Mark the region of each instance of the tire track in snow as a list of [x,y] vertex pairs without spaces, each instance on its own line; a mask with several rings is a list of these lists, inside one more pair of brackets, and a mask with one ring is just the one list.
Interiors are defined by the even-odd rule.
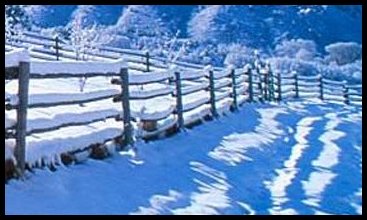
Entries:
[[326,132],[321,135],[319,139],[323,144],[324,142],[323,148],[319,155],[317,159],[311,162],[312,166],[317,170],[312,172],[309,177],[307,181],[302,181],[303,189],[307,199],[301,201],[305,204],[313,207],[320,208],[320,202],[322,199],[322,194],[328,185],[330,185],[337,174],[332,171],[331,169],[338,164],[339,160],[338,158],[341,150],[335,142],[337,140],[342,137],[346,135],[344,132],[336,130],[336,128],[341,122],[336,113],[329,113],[324,117],[329,119],[325,127]]
[[[362,215],[362,187],[360,187],[357,192],[354,193],[354,200],[358,200],[352,202],[351,205],[355,210],[358,214]],[[361,178],[362,176],[362,147],[360,146],[355,146],[355,147],[360,153],[359,158],[360,156],[360,163],[359,163]]]
[[268,188],[271,194],[272,198],[273,207],[268,210],[272,214],[298,214],[294,209],[283,209],[282,206],[285,203],[290,200],[287,195],[286,191],[287,187],[291,185],[293,180],[296,176],[299,171],[297,164],[298,160],[302,157],[304,151],[309,147],[309,143],[307,137],[310,133],[313,128],[313,124],[317,121],[321,119],[321,117],[306,117],[299,121],[296,128],[296,132],[294,136],[297,144],[293,146],[290,157],[283,163],[283,168],[275,170],[278,175],[271,181],[264,181],[266,188]]
[[217,170],[206,165],[200,162],[192,161],[190,164],[192,170],[200,174],[205,178],[211,180],[209,181],[205,180],[203,181],[197,178],[196,177],[193,181],[199,185],[198,192],[191,193],[190,198],[190,203],[188,206],[171,210],[172,213],[178,215],[202,214],[209,215],[215,215],[222,214],[218,211],[227,208],[231,207],[231,198],[226,194],[231,187],[231,186],[227,181],[227,177],[224,172]]
[[221,144],[209,153],[209,157],[219,161],[223,162],[228,165],[233,166],[237,165],[243,161],[253,159],[246,156],[246,152],[251,148],[256,148],[260,150],[265,146],[269,146],[277,139],[281,137],[285,132],[280,129],[281,125],[275,118],[278,114],[284,113],[284,114],[288,113],[282,108],[271,108],[267,109],[259,109],[257,110],[260,115],[259,121],[259,125],[255,127],[254,132],[248,132],[240,134],[233,134],[225,137]]
[[[249,131],[241,134],[235,133],[225,137],[218,147],[209,152],[208,156],[216,161],[213,165],[221,167],[216,169],[207,165],[196,162],[190,162],[192,170],[210,179],[210,181],[202,181],[197,178],[193,181],[199,185],[197,192],[191,193],[190,202],[188,206],[173,210],[172,213],[177,214],[193,214],[197,213],[204,214],[219,214],[225,212],[228,208],[236,212],[244,212],[251,215],[256,213],[249,203],[242,201],[235,201],[228,195],[228,191],[233,188],[228,182],[226,173],[230,172],[231,168],[237,166],[242,162],[248,160],[253,160],[246,155],[247,150],[251,148],[255,148],[261,151],[263,147],[270,146],[277,139],[281,139],[285,131],[280,129],[281,125],[275,118],[281,113],[288,113],[282,108],[260,108],[256,110],[259,115],[258,118],[259,124]],[[239,209],[233,210],[235,203]],[[223,163],[219,165],[218,161]]]
[[[319,206],[312,206],[317,211],[321,210],[325,212],[336,214],[361,214],[362,208],[362,166],[361,143],[362,145],[361,122],[361,118],[355,117],[348,117],[352,115],[350,111],[345,112],[338,112],[338,114],[330,114],[326,115],[330,121],[337,122],[339,123],[332,129],[326,130],[325,134],[330,133],[341,132],[345,134],[341,137],[337,135],[333,135],[331,140],[329,138],[322,147],[330,149],[331,144],[327,142],[332,141],[339,148],[338,163],[333,166],[326,169],[327,171],[331,171],[336,174],[330,183],[325,186],[321,183],[321,187],[325,187],[322,193],[318,194],[321,199],[317,204]],[[320,172],[319,167],[316,167],[315,172]],[[321,169],[321,170],[321,171],[325,171],[325,167]]]
[[169,190],[168,195],[154,195],[154,196],[150,198],[149,203],[150,203],[148,207],[139,207],[137,211],[129,213],[131,215],[155,215],[167,213],[169,211],[169,207],[168,205],[174,202],[175,202],[183,196],[178,192],[173,190]]

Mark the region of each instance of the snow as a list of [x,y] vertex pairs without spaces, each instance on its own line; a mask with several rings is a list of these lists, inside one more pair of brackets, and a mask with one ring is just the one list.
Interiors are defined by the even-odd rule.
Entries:
[[186,80],[198,78],[208,75],[207,74],[204,70],[195,70],[197,71],[191,70],[192,71],[188,70],[182,70],[184,71],[179,71],[181,78],[181,80]]
[[148,131],[142,130],[141,133],[141,137],[148,137],[159,134],[160,133],[168,129],[169,128],[173,127],[177,122],[177,118],[175,116],[171,115],[166,118],[158,121],[157,122],[157,130],[153,131]]
[[182,96],[183,110],[183,111],[190,110],[206,103],[210,100],[209,93],[205,91],[199,91],[197,92]]
[[[39,74],[66,73],[74,74],[99,73],[120,73],[121,68],[127,68],[127,63],[123,59],[115,60],[117,61],[106,60],[105,62],[89,61],[65,61],[61,62],[57,61],[41,61],[32,59],[32,61],[30,64],[30,72],[35,74]],[[18,66],[20,62],[30,62],[30,52],[26,49],[15,49],[5,54],[5,67],[11,67]],[[43,58],[45,56],[41,54]]]
[[[113,157],[100,161],[89,159],[83,163],[68,167],[58,166],[56,172],[51,172],[47,169],[36,169],[34,173],[27,172],[25,181],[11,180],[5,186],[5,214],[272,214],[362,214],[362,109],[344,105],[327,103],[316,100],[293,101],[276,104],[245,104],[238,111],[191,129],[186,129],[173,137],[146,143],[139,141],[136,144],[137,151],[133,154],[126,152],[116,153]],[[55,143],[42,146],[49,151],[56,151],[60,143],[81,143],[81,141],[69,140],[58,141],[56,137],[62,136],[66,131],[45,134]],[[115,131],[103,132],[97,135],[88,133],[93,128],[84,128],[80,130],[67,131],[78,136],[85,134],[86,140],[100,139],[105,134]],[[109,129],[113,126],[113,121],[98,124]],[[122,123],[116,123],[116,134],[121,133]]]
[[110,89],[108,90],[89,92],[77,92],[63,91],[63,93],[54,93],[37,94],[33,94],[29,96],[29,105],[40,104],[56,104],[64,102],[77,101],[84,101],[96,98],[100,98],[112,96],[121,94],[120,90],[114,89]]
[[[203,90],[207,88],[208,88],[209,84],[207,81],[202,82],[198,83],[200,82],[184,81],[182,81],[182,89],[181,87],[182,93],[183,95],[191,93],[198,91]],[[176,94],[176,92],[173,93]]]
[[5,111],[5,129],[13,127],[16,123],[16,120],[15,119],[10,117],[9,114],[8,115]]
[[82,107],[78,105],[59,106],[57,107],[47,108],[47,110],[37,109],[28,110],[27,131],[39,129],[54,128],[61,125],[72,123],[79,123],[86,122],[98,119],[102,119],[113,116],[117,116],[121,114],[121,105],[117,104],[113,104],[110,100],[107,101],[103,101],[86,104]]
[[171,88],[168,86],[164,84],[156,83],[150,83],[152,84],[140,85],[135,85],[137,86],[131,85],[129,87],[130,97],[131,99],[138,98],[143,99],[141,98],[148,99],[146,98],[162,95],[166,95],[173,92],[173,88]]
[[324,144],[323,149],[316,160],[312,161],[311,164],[315,167],[320,168],[310,174],[308,181],[303,181],[303,189],[305,190],[305,194],[308,195],[309,199],[302,201],[305,203],[314,206],[319,207],[320,197],[321,194],[337,175],[333,172],[332,172],[331,168],[339,163],[339,154],[341,149],[333,142],[346,135],[345,133],[337,130],[337,126],[340,124],[340,120],[335,113],[330,113],[325,116],[329,120],[325,126],[325,131],[318,139]]
[[205,104],[189,111],[183,113],[184,123],[185,125],[188,124],[192,123],[198,120],[202,119],[207,115],[211,115],[211,111],[210,110],[211,108],[209,104]]
[[19,62],[29,62],[29,54],[27,50],[25,49],[15,49],[13,50],[5,53],[5,68],[11,67],[15,67],[19,65]]
[[49,163],[54,161],[54,158],[63,153],[71,151],[74,151],[85,148],[92,144],[99,143],[103,143],[108,140],[123,134],[123,123],[115,121],[115,119],[108,119],[104,121],[101,121],[82,126],[71,126],[53,131],[32,135],[26,138],[26,142],[27,146],[26,151],[26,161],[30,164],[34,164],[42,158]]
[[297,144],[292,148],[292,152],[289,158],[285,161],[282,169],[276,170],[277,175],[272,182],[265,184],[268,186],[273,198],[273,203],[274,207],[270,211],[271,214],[280,214],[285,210],[281,210],[283,204],[289,200],[287,197],[286,190],[287,187],[292,184],[292,180],[294,179],[297,174],[298,170],[297,161],[301,158],[303,153],[309,146],[306,137],[313,128],[309,126],[317,120],[321,119],[318,117],[309,117],[301,120],[297,125],[295,137]]
[[134,84],[142,84],[159,81],[165,80],[174,76],[172,72],[170,71],[164,71],[146,72],[141,72],[135,71],[130,73],[129,74],[129,83]]
[[127,68],[127,63],[122,59],[115,61],[98,62],[96,61],[65,61],[61,62],[57,61],[32,61],[30,67],[31,73],[36,74],[50,74],[55,73],[53,74],[61,73],[76,74],[99,73],[120,73],[121,68]]
[[5,160],[10,159],[14,159],[14,153],[15,143],[15,139],[9,139],[5,140]]

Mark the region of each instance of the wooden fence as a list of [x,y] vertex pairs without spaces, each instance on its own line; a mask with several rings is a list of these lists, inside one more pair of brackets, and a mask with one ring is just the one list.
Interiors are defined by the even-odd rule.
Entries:
[[[204,68],[204,65],[195,64],[184,62],[176,61],[172,63],[168,63],[166,58],[153,56],[147,51],[143,52],[138,50],[117,48],[105,46],[100,46],[97,48],[86,48],[86,50],[80,54],[76,53],[73,46],[68,41],[64,40],[57,36],[52,37],[29,31],[25,31],[21,36],[14,36],[12,41],[6,43],[5,51],[9,51],[10,47],[23,48],[27,48],[31,51],[30,55],[33,58],[52,61],[55,60],[62,60],[66,61],[73,60],[82,60],[86,59],[89,60],[102,61],[120,59],[122,55],[129,64],[129,69],[148,72],[167,68],[172,64],[174,64],[181,67],[195,69]],[[223,70],[221,67],[213,67],[216,71]]]
[[[17,79],[19,83],[18,97],[19,101],[15,104],[6,99],[6,111],[17,111],[17,120],[16,126],[6,127],[6,138],[16,138],[15,155],[19,169],[22,173],[27,163],[43,160],[49,149],[53,154],[71,153],[83,150],[112,141],[125,145],[132,145],[136,138],[150,139],[158,136],[163,133],[172,133],[207,119],[211,119],[238,109],[245,102],[264,101],[277,101],[301,98],[317,97],[323,100],[343,102],[347,104],[362,104],[362,85],[348,85],[345,81],[339,82],[323,78],[321,75],[313,76],[301,76],[294,72],[290,73],[273,73],[269,66],[264,66],[255,68],[248,65],[241,69],[230,68],[226,69],[214,68],[210,66],[203,68],[194,68],[194,66],[177,65],[170,68],[154,70],[154,62],[140,72],[118,59],[118,53],[124,53],[120,49],[112,48],[105,48],[109,55],[100,53],[95,61],[61,62],[56,60],[67,57],[65,53],[67,46],[57,52],[59,58],[40,62],[31,50],[32,61],[27,60],[6,65],[6,80]],[[86,93],[54,94],[49,95],[48,99],[42,99],[28,92],[30,83],[46,79],[49,84],[60,79],[73,79],[82,77],[111,77],[109,84],[115,89],[105,89],[95,92]],[[45,121],[39,125],[26,116],[34,109],[42,109],[49,111],[58,107],[79,105],[82,110],[85,104],[108,100],[104,105],[108,105],[106,111],[92,108],[83,112],[84,117],[68,109]],[[68,129],[72,131],[77,127],[82,129],[92,125],[97,128],[89,135],[82,138],[89,137],[88,141],[79,141],[69,137],[61,138],[57,144],[59,148],[54,150],[51,142],[37,142],[32,139],[34,135],[48,136],[52,132]],[[39,149],[43,148],[42,154],[26,157],[27,150]],[[94,125],[106,120],[110,120],[108,124],[100,127]],[[6,63],[11,63],[12,57],[11,52],[6,55]],[[113,55],[113,59],[102,59]],[[133,124],[137,124],[139,129],[133,128]],[[49,94],[46,89],[43,95]],[[145,62],[151,62],[149,57]],[[76,142],[66,142],[72,139]],[[27,142],[27,138],[33,141]],[[109,105],[114,106],[109,109]]]

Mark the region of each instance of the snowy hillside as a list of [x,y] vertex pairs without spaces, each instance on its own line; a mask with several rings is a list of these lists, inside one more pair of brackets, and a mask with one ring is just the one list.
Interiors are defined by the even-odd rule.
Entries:
[[[281,6],[271,5],[267,6],[253,5],[255,6],[246,5],[238,7],[228,6],[218,6],[218,9],[203,9],[203,6],[162,6],[158,5],[153,7],[158,13],[163,21],[175,33],[178,28],[185,38],[188,27],[190,35],[190,20],[199,13],[214,16],[213,25],[221,25],[225,24],[228,28],[232,28],[230,32],[233,38],[247,42],[251,46],[258,46],[263,47],[274,44],[274,40],[286,35],[290,38],[301,38],[314,40],[321,48],[328,44],[339,41],[355,41],[361,43],[362,23],[361,24],[362,6]],[[72,19],[73,12],[77,9],[77,5],[71,6],[33,6],[31,10],[36,23],[44,27],[63,26]],[[94,6],[95,18],[95,22],[105,25],[110,25],[115,24],[126,6],[110,6],[102,5],[100,6]],[[230,26],[236,25],[240,29],[240,32]],[[248,36],[243,40],[242,36]],[[219,36],[218,37],[223,38],[226,36]],[[207,26],[206,28],[211,28],[211,26]]]
[[289,102],[281,104],[247,104],[238,112],[183,132],[171,138],[147,143],[137,143],[138,153],[134,156],[124,153],[117,154],[113,157],[103,161],[89,160],[85,163],[69,167],[59,167],[56,173],[47,170],[35,170],[33,174],[27,173],[27,182],[12,180],[5,187],[5,214],[280,214],[362,214],[362,109],[352,107],[322,103],[316,100],[306,101]]

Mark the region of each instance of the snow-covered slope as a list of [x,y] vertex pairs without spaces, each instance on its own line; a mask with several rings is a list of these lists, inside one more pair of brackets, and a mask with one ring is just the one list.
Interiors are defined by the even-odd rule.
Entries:
[[83,164],[67,167],[58,167],[58,172],[52,173],[47,170],[35,170],[35,174],[26,174],[27,182],[12,180],[5,187],[5,214],[280,214],[362,214],[362,108],[323,103],[316,100],[273,104],[246,104],[238,112],[183,132],[171,138],[153,142],[137,144],[138,153],[133,157],[126,153],[117,154],[113,157],[103,161],[89,160]]
[[[208,10],[201,6],[164,6],[158,5],[152,7],[157,11],[165,25],[170,28],[174,34],[179,29],[183,37],[186,37],[188,27],[191,19],[198,13],[208,14],[203,17],[212,17],[213,26],[198,26],[202,28],[214,28],[217,32],[217,36],[220,41],[225,42],[228,35],[235,39],[246,42],[249,46],[261,47],[265,48],[269,45],[276,43],[278,39],[286,36],[290,38],[301,38],[314,40],[320,48],[331,43],[341,41],[355,41],[361,44],[362,38],[362,6],[357,6],[345,5],[341,6],[301,5],[296,6],[270,5],[265,6],[259,5],[227,6],[208,6],[211,7],[218,7],[218,10]],[[49,6],[32,6],[30,12],[36,23],[43,27],[62,26],[66,25],[72,17],[73,12],[77,9],[77,5],[59,6],[47,5]],[[95,18],[95,22],[105,25],[111,25],[115,24],[121,15],[125,6],[112,6],[100,5],[94,7]],[[223,30],[230,28],[230,32]],[[201,19],[199,23],[206,22]],[[212,36],[208,34],[208,39]]]

